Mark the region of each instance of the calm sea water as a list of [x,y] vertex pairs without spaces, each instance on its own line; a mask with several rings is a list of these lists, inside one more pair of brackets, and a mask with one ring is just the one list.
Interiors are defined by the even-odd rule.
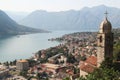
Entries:
[[77,31],[54,31],[56,32],[49,33],[45,33],[31,34],[27,35],[13,36],[9,36],[1,38],[0,39],[0,62],[11,61],[15,60],[16,59],[25,59],[30,57],[34,55],[32,54],[42,49],[44,49],[58,45],[59,43],[55,41],[53,42],[47,40],[51,38],[59,37],[65,34],[76,32]]

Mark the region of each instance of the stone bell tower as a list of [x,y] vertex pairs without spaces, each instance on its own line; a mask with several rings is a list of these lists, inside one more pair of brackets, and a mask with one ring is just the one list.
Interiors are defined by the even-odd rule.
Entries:
[[99,67],[101,64],[105,59],[106,58],[112,58],[113,56],[113,39],[112,26],[110,22],[108,21],[107,16],[108,13],[107,12],[105,13],[106,15],[105,19],[101,22],[100,27],[97,38],[98,45],[97,56],[97,66]]

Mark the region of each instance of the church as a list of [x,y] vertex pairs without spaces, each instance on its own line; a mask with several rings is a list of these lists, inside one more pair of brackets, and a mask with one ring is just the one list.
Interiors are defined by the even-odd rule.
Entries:
[[106,11],[105,15],[106,13],[105,19],[101,22],[97,36],[97,57],[95,56],[90,56],[84,61],[80,61],[80,76],[84,76],[88,74],[88,73],[92,73],[93,72],[95,68],[100,67],[101,63],[107,58],[112,58],[113,56],[113,43],[114,37],[112,31],[112,26],[110,22],[107,17],[107,13],[108,14]]

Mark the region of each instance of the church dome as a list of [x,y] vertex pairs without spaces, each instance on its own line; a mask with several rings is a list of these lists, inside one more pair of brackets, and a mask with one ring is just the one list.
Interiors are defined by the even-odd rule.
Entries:
[[100,27],[100,33],[107,33],[111,32],[112,26],[110,22],[108,21],[107,17],[101,22]]

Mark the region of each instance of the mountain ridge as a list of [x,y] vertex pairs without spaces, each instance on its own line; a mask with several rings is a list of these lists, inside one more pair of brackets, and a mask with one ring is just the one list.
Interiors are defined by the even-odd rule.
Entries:
[[12,35],[23,34],[32,33],[45,32],[39,29],[37,29],[31,28],[26,26],[20,25],[10,18],[6,13],[1,10],[0,11],[0,29],[1,27],[0,32],[0,36],[3,35]]
[[36,28],[46,29],[51,30],[79,30],[77,29],[82,30],[98,30],[99,26],[101,22],[104,18],[105,15],[104,14],[106,10],[110,13],[109,14],[108,18],[113,25],[114,28],[120,27],[120,17],[119,12],[120,14],[120,9],[118,8],[110,7],[103,5],[99,5],[101,6],[96,6],[91,8],[87,7],[84,8],[80,10],[71,10],[67,11],[53,12],[42,11],[36,10],[38,11],[33,12],[26,17],[18,23],[29,26]]

